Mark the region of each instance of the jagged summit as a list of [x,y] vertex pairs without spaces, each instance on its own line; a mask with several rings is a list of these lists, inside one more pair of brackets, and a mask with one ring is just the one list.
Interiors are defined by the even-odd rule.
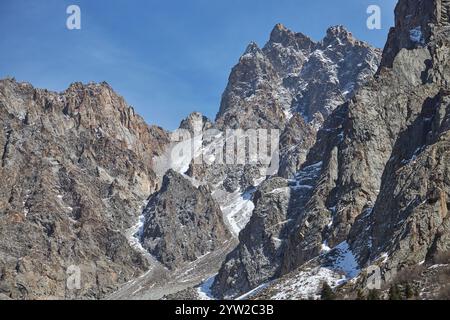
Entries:
[[208,129],[212,127],[212,124],[210,120],[205,116],[199,112],[192,112],[190,115],[181,121],[179,128],[182,129],[188,130],[192,133],[197,133]]
[[346,41],[350,42],[355,40],[352,33],[347,30],[345,26],[341,25],[336,25],[338,26],[333,26],[327,29],[326,34],[326,35],[323,40],[325,42],[330,42],[336,40],[334,39],[338,39],[342,41]]
[[[250,43],[240,61],[233,69],[226,89],[223,95],[219,112],[216,118],[219,126],[225,125],[246,128],[273,127],[283,129],[293,112],[300,112],[309,123],[324,118],[338,105],[344,102],[378,67],[380,52],[366,43],[355,39],[352,34],[342,26],[336,26],[328,29],[327,34],[322,42],[315,42],[303,34],[293,32],[281,24],[276,24],[271,33],[270,39],[261,50],[256,43]],[[319,126],[322,121],[316,121]]]
[[290,30],[286,28],[283,24],[279,23],[277,24],[276,24],[271,32],[269,41],[273,42],[280,43],[287,39],[288,38],[293,37],[295,34]]
[[346,27],[342,25],[335,25],[337,26],[332,26],[327,29],[326,34],[329,37],[338,37],[342,36],[349,37],[353,37],[352,33],[348,31]]
[[287,28],[283,24],[279,23],[276,24],[271,32],[269,41],[266,45],[266,47],[274,43],[278,43],[286,47],[289,46],[293,46],[298,50],[305,49],[312,45],[313,41],[307,36],[302,33],[296,33]]
[[244,55],[254,55],[262,52],[257,43],[252,41],[252,43],[251,41],[244,52]]

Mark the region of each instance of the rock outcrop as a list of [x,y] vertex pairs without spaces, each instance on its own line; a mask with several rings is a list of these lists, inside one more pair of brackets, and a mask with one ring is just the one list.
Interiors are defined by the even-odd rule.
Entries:
[[169,170],[164,177],[161,189],[150,198],[144,213],[145,220],[140,240],[144,248],[146,249],[164,265],[170,269],[174,269],[187,262],[192,262],[205,255],[221,247],[232,237],[224,224],[220,208],[211,196],[211,192],[206,186],[194,187],[191,182],[175,171]]
[[287,210],[290,199],[289,187],[287,181],[281,178],[275,178],[266,181],[260,186],[254,196],[255,209],[249,221],[243,230],[239,235],[239,244],[237,248],[226,257],[226,262],[222,267],[213,285],[213,292],[216,296],[224,298],[232,297],[248,291],[272,277],[275,272],[279,269],[280,256],[282,252],[281,248],[283,243],[281,239],[286,237],[286,227],[289,223],[289,219]]
[[[0,81],[0,143],[1,147],[0,188],[0,292],[15,299],[82,298],[99,298],[116,289],[119,284],[135,277],[147,268],[147,261],[130,246],[124,232],[136,223],[144,201],[156,188],[157,180],[152,168],[152,158],[161,153],[169,137],[163,129],[148,126],[106,83],[83,85],[77,82],[61,94],[33,88],[30,84],[7,79]],[[66,280],[74,270],[80,270],[81,288],[70,290],[66,285]]]
[[[262,50],[254,43],[250,44],[242,57],[231,73],[229,83],[223,95],[221,106],[216,122],[212,122],[198,114],[193,114],[180,125],[181,129],[204,134],[198,141],[196,136],[191,141],[193,153],[190,165],[175,165],[174,169],[189,176],[195,184],[207,184],[224,212],[226,224],[232,228],[236,236],[248,221],[253,206],[249,198],[255,187],[268,176],[279,175],[286,178],[293,178],[298,172],[306,158],[306,154],[315,141],[317,129],[336,105],[352,96],[353,92],[367,80],[377,69],[381,52],[357,40],[344,27],[334,27],[329,29],[323,41],[316,43],[300,33],[294,33],[278,23],[272,31],[269,41]],[[271,142],[279,145],[279,149],[268,155],[272,160],[274,156],[280,161],[271,161],[270,165],[257,161],[252,164],[247,153],[244,164],[228,163],[226,157],[226,145],[235,138],[226,136],[228,129],[243,129],[244,140],[248,130],[269,129],[270,139],[277,135],[277,139]],[[313,110],[309,113],[299,107],[303,103]],[[235,145],[235,158],[238,148],[248,147],[245,143],[240,146]],[[324,74],[323,78],[318,79],[316,74]],[[314,81],[318,87],[310,86]],[[192,127],[197,122],[197,129]],[[231,205],[230,200],[237,204]],[[330,90],[324,90],[327,85]]]

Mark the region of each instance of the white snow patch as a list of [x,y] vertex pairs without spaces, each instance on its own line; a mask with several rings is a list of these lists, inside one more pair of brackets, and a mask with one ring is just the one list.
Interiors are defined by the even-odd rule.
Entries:
[[320,299],[320,293],[323,283],[327,283],[330,287],[334,288],[346,281],[345,277],[328,268],[318,267],[317,268],[309,269],[302,271],[292,277],[274,285],[273,287],[277,293],[269,298],[272,300]]
[[434,269],[448,266],[448,264],[436,264],[431,266],[427,269]]
[[309,268],[300,271],[290,277],[277,282],[271,285],[271,292],[277,292],[269,298],[274,300],[319,299],[322,286],[325,281],[332,289],[353,279],[359,275],[360,269],[356,260],[347,242],[343,242],[331,250],[325,241],[322,245],[323,252],[332,258],[331,265],[326,266],[324,265],[313,268]]
[[293,116],[293,114],[291,110],[289,109],[284,109],[283,111],[285,115],[286,119],[286,120],[290,120]]
[[422,45],[426,44],[425,43],[425,40],[423,35],[421,26],[419,26],[415,28],[410,30],[410,40],[415,43]]
[[26,111],[24,110],[22,110],[18,112],[17,117],[20,121],[22,121],[26,119]]
[[381,263],[383,263],[383,264],[387,262],[389,257],[388,254],[389,253],[383,253],[380,257],[379,259],[382,259]]
[[141,210],[142,214],[140,215],[137,223],[129,229],[126,231],[128,241],[132,248],[133,248],[142,254],[149,261],[154,261],[154,259],[150,254],[142,245],[140,240],[142,236],[145,220],[145,216],[143,211],[146,207],[148,203],[148,201],[143,201],[143,205]]
[[254,296],[269,286],[270,282],[268,282],[262,284],[246,293],[236,298],[235,300],[246,300]]
[[327,242],[328,241],[324,241],[321,246],[321,251],[322,253],[326,253],[332,250],[331,249],[328,245]]
[[339,255],[335,261],[334,266],[335,269],[342,271],[346,273],[347,277],[352,278],[356,277],[360,273],[360,269],[355,257],[352,252],[347,242],[345,240],[335,248]]
[[295,190],[306,189],[313,189],[313,186],[309,185],[296,184],[296,185],[291,188]]
[[411,163],[414,163],[417,159],[418,156],[423,149],[423,147],[418,147],[413,153],[412,157],[409,159],[402,160],[401,164],[402,163],[404,165]]
[[171,150],[170,155],[170,168],[180,173],[184,174],[189,168],[191,161],[195,158],[200,155],[202,147],[202,142],[203,140],[201,135],[176,144]]
[[285,193],[289,193],[290,189],[289,187],[285,187],[283,188],[277,188],[271,191],[269,194],[274,194]]
[[264,176],[262,177],[261,177],[257,179],[254,180],[253,185],[255,187],[259,186],[260,184],[266,180],[266,177]]
[[224,195],[223,191],[218,194],[215,194],[215,198],[222,204],[221,209],[224,215],[225,220],[230,228],[230,230],[234,236],[238,236],[240,232],[246,225],[250,219],[252,213],[255,207],[254,203],[251,200],[252,192],[248,192],[242,193],[239,191],[230,194],[230,193]]
[[24,200],[23,204],[24,208],[23,212],[25,219],[29,213],[29,209],[25,207],[26,203]]
[[323,162],[321,161],[318,162],[309,166],[305,168],[305,170],[309,168],[314,168],[316,170],[321,170],[321,168],[323,164]]
[[295,175],[295,179],[290,180],[291,189],[295,190],[299,190],[304,189],[310,190],[314,188],[314,186],[306,183],[311,182],[313,182],[319,173],[322,168],[323,162],[321,161],[304,168]]

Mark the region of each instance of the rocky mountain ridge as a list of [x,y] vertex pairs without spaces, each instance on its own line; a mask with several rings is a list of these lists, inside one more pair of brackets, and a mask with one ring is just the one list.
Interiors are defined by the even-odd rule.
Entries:
[[[83,85],[77,82],[60,94],[34,88],[29,84],[8,79],[0,81],[0,112],[2,152],[0,174],[2,182],[0,189],[0,291],[13,299],[86,298],[100,298],[117,289],[118,285],[137,276],[148,268],[147,260],[131,247],[125,232],[135,224],[143,206],[143,201],[157,188],[158,180],[152,168],[152,158],[162,153],[164,145],[170,140],[166,131],[156,127],[149,127],[106,83]],[[66,284],[67,270],[80,270],[82,287],[75,290],[68,290]]]
[[[396,19],[381,57],[379,51],[356,39],[343,27],[331,27],[322,41],[316,42],[279,24],[275,26],[268,42],[262,49],[252,42],[232,71],[215,122],[195,112],[183,120],[177,132],[169,133],[160,128],[149,126],[106,84],[74,84],[62,93],[49,92],[9,79],[0,81],[1,164],[0,211],[0,295],[16,299],[69,298],[230,298],[317,299],[323,282],[344,298],[355,298],[357,292],[367,295],[368,268],[376,265],[385,286],[392,282],[392,272],[401,272],[421,265],[426,266],[422,281],[446,268],[436,264],[450,250],[449,189],[449,102],[450,4],[448,0],[399,0],[396,9]],[[222,142],[231,139],[225,129],[279,129],[280,165],[275,172],[268,173],[269,163],[231,164],[216,161],[227,150]],[[82,286],[78,289],[67,288],[67,270],[80,267]]]
[[242,128],[277,128],[282,130],[294,112],[300,113],[307,122],[319,127],[332,110],[351,96],[377,69],[379,64],[380,52],[366,43],[357,40],[342,26],[329,27],[323,40],[317,43],[301,33],[295,33],[278,23],[272,31],[268,42],[261,50],[256,43],[251,43],[230,74],[229,82],[222,98],[220,109],[216,117],[217,127]]

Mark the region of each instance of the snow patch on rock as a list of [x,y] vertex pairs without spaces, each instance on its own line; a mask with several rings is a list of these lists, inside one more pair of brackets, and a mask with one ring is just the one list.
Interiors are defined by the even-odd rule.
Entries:
[[249,221],[255,206],[251,199],[253,194],[257,189],[252,189],[245,192],[237,191],[233,193],[228,193],[222,190],[218,190],[214,192],[213,197],[220,203],[225,222],[234,236],[237,237],[242,229],[246,226]]
[[419,26],[415,28],[410,30],[410,40],[415,43],[420,45],[424,45],[425,44],[425,40],[423,35],[421,26]]
[[284,280],[278,283],[271,288],[277,292],[269,297],[269,299],[274,300],[298,300],[313,299],[315,300],[320,299],[320,293],[323,283],[327,283],[331,288],[335,288],[346,281],[346,277],[330,269],[321,267],[314,268],[303,270],[292,277]]

